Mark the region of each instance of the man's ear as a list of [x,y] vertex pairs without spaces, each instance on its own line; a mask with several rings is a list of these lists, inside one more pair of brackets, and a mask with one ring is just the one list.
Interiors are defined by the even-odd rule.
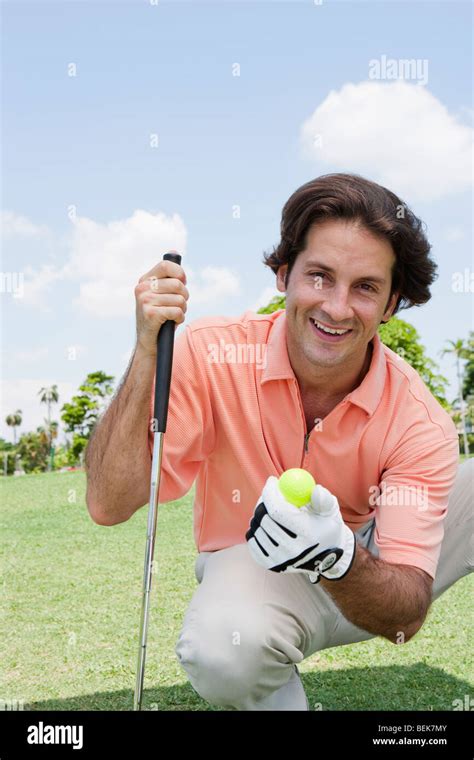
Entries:
[[387,323],[390,319],[392,317],[393,311],[395,308],[400,294],[397,292],[392,294],[386,307],[384,314],[382,318],[381,323]]
[[280,266],[277,273],[277,278],[276,283],[277,289],[281,292],[286,292],[286,286],[285,279],[288,267],[288,264],[283,264],[285,265]]

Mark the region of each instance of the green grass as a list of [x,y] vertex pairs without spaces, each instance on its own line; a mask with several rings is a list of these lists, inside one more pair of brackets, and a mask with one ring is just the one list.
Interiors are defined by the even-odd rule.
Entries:
[[[45,474],[3,479],[0,485],[2,500],[2,573],[0,583],[3,598],[1,699],[24,700],[25,710],[131,710],[135,680],[147,514],[147,506],[125,523],[114,527],[95,526],[85,507],[85,476],[83,472]],[[451,710],[453,701],[472,693],[472,664],[467,657],[472,650],[472,576],[460,580],[432,605],[427,622],[417,636],[405,645],[396,646],[380,638],[316,653],[302,662],[300,670],[311,707],[321,705],[324,710]],[[174,649],[186,608],[197,584],[194,575],[195,550],[192,528],[192,491],[185,498],[159,507],[158,532],[155,553],[158,569],[153,582],[143,709],[176,710],[216,710],[195,693],[177,659]]]

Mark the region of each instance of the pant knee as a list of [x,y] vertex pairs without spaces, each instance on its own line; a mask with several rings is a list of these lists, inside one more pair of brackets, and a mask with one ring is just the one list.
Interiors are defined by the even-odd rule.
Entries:
[[214,655],[206,658],[186,660],[181,660],[181,664],[187,672],[191,683],[195,691],[205,700],[211,704],[224,707],[236,707],[254,688],[254,674],[249,673],[231,663],[226,659]]
[[247,625],[244,630],[239,630],[237,626],[231,627],[222,624],[222,620],[212,620],[206,614],[206,623],[183,629],[174,650],[181,665],[187,673],[192,686],[201,697],[210,703],[221,706],[236,706],[250,693],[264,696],[266,692],[262,677],[269,653],[258,625]]

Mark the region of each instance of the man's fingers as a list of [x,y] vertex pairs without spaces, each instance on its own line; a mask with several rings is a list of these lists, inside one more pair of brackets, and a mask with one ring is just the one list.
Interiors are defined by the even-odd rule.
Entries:
[[[182,266],[172,261],[166,260],[161,260],[148,272],[141,277],[140,276],[139,282],[141,282],[152,278],[157,279],[165,278],[169,277],[179,279],[186,285],[186,274]],[[177,251],[171,251],[169,252],[177,253]]]
[[137,336],[137,345],[152,356],[156,356],[157,346],[157,338],[162,325],[169,320],[174,321],[178,324],[184,323],[189,292],[185,285],[186,279],[184,269],[173,261],[160,260],[155,267],[141,277],[135,288]]
[[187,300],[189,297],[189,291],[182,281],[176,278],[158,278],[153,277],[138,281],[140,282],[135,286],[135,294],[139,297],[146,297],[142,294],[165,294],[169,293],[182,295]]
[[302,514],[298,508],[286,501],[279,488],[278,479],[274,476],[270,476],[265,485],[262,492],[262,499],[271,518],[281,525],[297,534],[298,534],[301,524]]
[[260,526],[257,530],[254,537],[258,543],[267,554],[271,557],[275,549],[275,545],[274,544],[264,530]]
[[339,511],[339,507],[337,499],[329,490],[319,484],[313,488],[311,496],[311,504],[310,508],[316,513],[323,516],[331,516],[337,514]]
[[247,543],[249,550],[255,561],[266,568],[269,569],[272,563],[266,555],[262,551],[257,542],[255,538],[250,538]]
[[296,534],[290,530],[278,524],[271,518],[269,514],[266,514],[262,519],[260,524],[263,529],[274,542],[279,545],[283,544],[288,541],[289,538],[296,538]]

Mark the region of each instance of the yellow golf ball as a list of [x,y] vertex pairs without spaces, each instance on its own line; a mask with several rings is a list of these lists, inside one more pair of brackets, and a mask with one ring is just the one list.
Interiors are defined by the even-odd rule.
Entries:
[[304,469],[297,468],[293,468],[284,472],[280,477],[278,481],[279,489],[286,500],[299,508],[309,503],[311,499],[311,493],[316,484],[312,475]]

